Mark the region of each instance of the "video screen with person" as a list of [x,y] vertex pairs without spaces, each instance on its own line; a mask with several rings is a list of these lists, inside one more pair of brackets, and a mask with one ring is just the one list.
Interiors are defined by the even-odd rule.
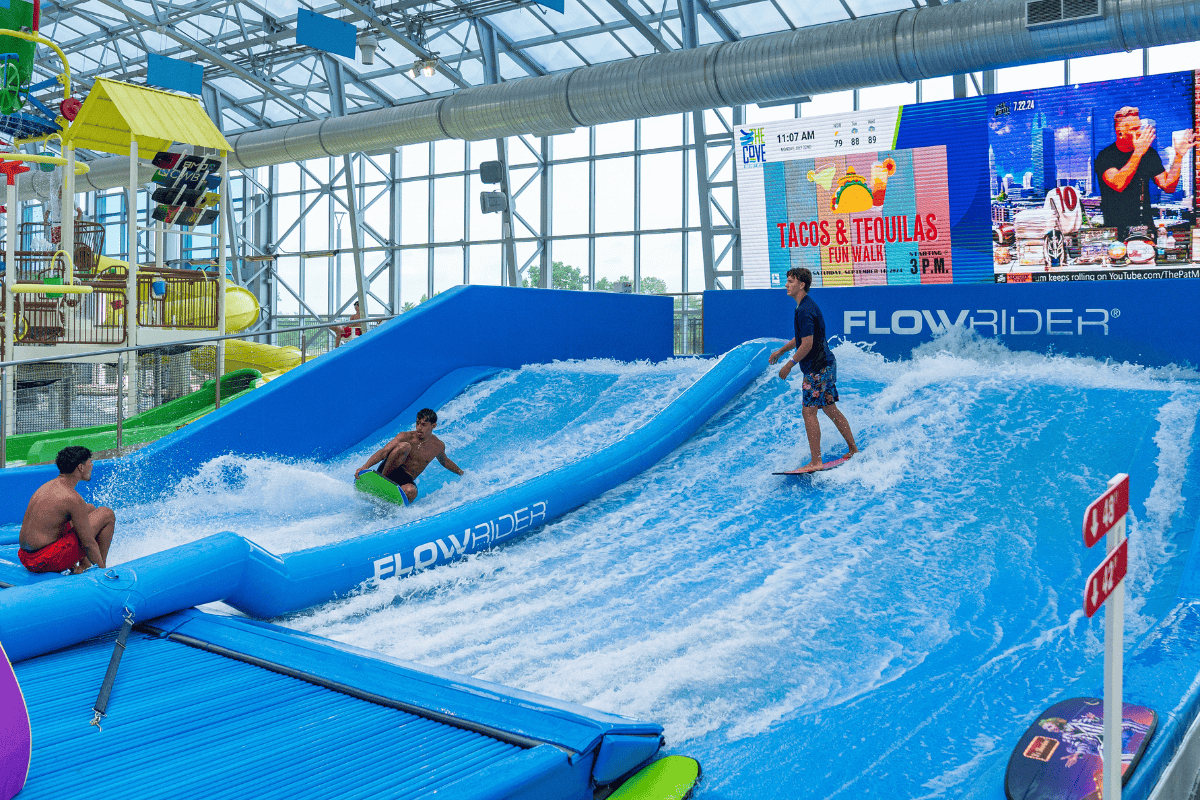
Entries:
[[788,268],[803,267],[812,271],[815,286],[838,286],[1135,279],[1200,277],[1200,231],[1195,224],[1197,81],[1194,71],[793,119],[735,128],[735,146],[744,286],[751,288],[781,287]]
[[1063,87],[995,96],[989,122],[989,163],[993,256],[997,281],[1105,279],[1112,277],[1170,277],[1161,268],[1179,267],[1193,261],[1195,165],[1194,152],[1196,103],[1193,73],[1180,73],[1119,81]]

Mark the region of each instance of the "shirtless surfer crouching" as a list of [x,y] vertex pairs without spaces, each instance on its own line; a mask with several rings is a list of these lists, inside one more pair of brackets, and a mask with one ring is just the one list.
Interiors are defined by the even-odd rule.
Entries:
[[29,571],[36,573],[71,571],[78,574],[93,565],[104,568],[115,529],[115,515],[111,508],[98,508],[86,502],[75,488],[79,482],[90,480],[93,466],[91,450],[81,446],[70,446],[59,451],[55,462],[60,472],[59,476],[40,487],[32,496],[24,516],[19,536],[19,559]]
[[399,486],[411,503],[415,500],[418,493],[415,480],[435,458],[447,469],[461,476],[465,472],[445,455],[445,443],[431,433],[437,424],[437,415],[432,409],[426,408],[419,411],[413,431],[401,433],[370,457],[366,463],[355,472],[355,477],[379,463],[379,473]]

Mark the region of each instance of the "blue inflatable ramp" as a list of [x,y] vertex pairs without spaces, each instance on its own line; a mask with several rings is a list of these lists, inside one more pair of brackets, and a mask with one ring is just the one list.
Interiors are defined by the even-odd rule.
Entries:
[[518,484],[401,526],[278,556],[232,532],[223,532],[102,570],[45,580],[24,575],[15,558],[15,546],[0,547],[0,581],[19,585],[0,593],[0,635],[12,659],[21,660],[75,644],[118,628],[127,608],[138,621],[218,601],[256,618],[274,618],[327,602],[362,587],[439,566],[510,542],[583,505],[656,463],[695,433],[729,401],[764,373],[771,343],[747,343],[717,359],[701,377],[645,423],[606,447]]
[[32,764],[22,798],[259,798],[591,798],[593,784],[620,778],[651,758],[661,745],[661,727],[453,675],[436,672],[270,625],[189,610],[153,621],[131,633],[101,729],[91,725],[91,709],[114,647],[113,634],[15,664],[15,671],[27,701],[33,734]]

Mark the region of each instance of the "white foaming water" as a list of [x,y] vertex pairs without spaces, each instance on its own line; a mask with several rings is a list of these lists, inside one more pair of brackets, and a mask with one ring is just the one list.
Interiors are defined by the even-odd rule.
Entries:
[[353,488],[353,470],[402,429],[410,431],[414,420],[396,420],[359,446],[328,462],[222,456],[205,463],[196,474],[186,477],[169,497],[152,503],[123,503],[121,497],[97,499],[115,506],[119,529],[109,558],[116,564],[229,529],[276,553],[290,552],[390,528],[442,511],[515,484],[604,447],[645,422],[696,380],[712,363],[689,358],[655,366],[599,360],[527,367],[472,386],[439,410],[438,435],[447,443],[447,455],[468,472],[459,480],[434,462],[418,481],[423,499],[408,509],[369,502]]
[[[841,403],[864,450],[846,466],[801,483],[769,475],[808,460],[797,394],[768,371],[685,445],[635,479],[507,548],[398,581],[365,587],[350,598],[283,620],[287,625],[406,659],[664,724],[671,746],[702,758],[707,778],[700,795],[747,798],[851,796],[881,786],[870,776],[887,773],[889,797],[954,796],[983,757],[1008,746],[999,735],[1096,664],[1095,635],[1100,617],[1086,622],[1078,610],[1084,577],[1103,555],[1083,550],[1078,529],[1083,509],[1114,472],[1130,471],[1146,510],[1131,521],[1131,600],[1126,607],[1131,640],[1162,612],[1145,601],[1176,554],[1184,487],[1200,396],[1193,374],[1007,351],[991,342],[953,333],[920,350],[912,361],[890,362],[847,345],[838,346]],[[824,453],[837,456],[846,445],[823,417]],[[518,456],[556,464],[560,453]]]

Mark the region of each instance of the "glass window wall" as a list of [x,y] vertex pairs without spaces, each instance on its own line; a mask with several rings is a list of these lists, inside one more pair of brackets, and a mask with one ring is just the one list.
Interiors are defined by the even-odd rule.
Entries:
[[[506,140],[518,285],[604,290],[628,280],[636,291],[672,294],[703,291],[705,283],[701,229],[702,203],[711,203],[714,254],[729,253],[718,273],[737,264],[737,247],[727,247],[736,233],[733,132],[739,127],[800,114],[805,117],[890,105],[951,99],[955,79],[944,77],[913,83],[823,94],[801,103],[762,108],[726,109],[703,114],[711,196],[702,199],[696,168],[693,115],[679,114],[585,128],[548,137],[524,136]],[[411,308],[435,294],[465,283],[495,285],[505,283],[503,215],[480,210],[480,192],[500,189],[479,180],[479,163],[497,158],[496,141],[453,141],[408,145],[382,155],[352,157],[368,313],[377,314]],[[235,175],[229,190],[235,218],[234,253],[276,255],[272,277],[279,282],[273,314],[345,314],[356,291],[351,212],[341,158],[323,158]],[[997,70],[994,90],[1002,92],[1200,67],[1196,47],[1178,46]],[[106,227],[105,253],[124,254],[124,194],[112,190],[90,199],[86,211]],[[178,258],[196,260],[215,257],[214,243],[202,237],[182,237]],[[965,82],[970,97],[984,81],[979,73]],[[145,192],[139,194],[139,214],[147,215]]]

